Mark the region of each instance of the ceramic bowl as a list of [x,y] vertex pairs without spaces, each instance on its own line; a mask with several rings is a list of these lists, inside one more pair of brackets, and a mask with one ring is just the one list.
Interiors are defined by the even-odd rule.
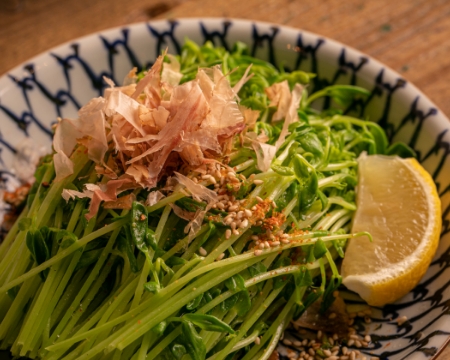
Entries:
[[[167,47],[171,53],[178,53],[186,37],[200,44],[208,40],[229,49],[237,40],[248,44],[252,55],[269,61],[278,67],[283,67],[287,70],[300,69],[318,74],[312,86],[315,91],[330,84],[352,84],[364,87],[372,92],[366,101],[356,104],[353,111],[378,123],[385,128],[391,141],[403,141],[416,150],[419,160],[435,179],[441,198],[443,209],[443,227],[440,245],[432,265],[421,282],[412,292],[396,303],[373,311],[371,324],[358,326],[358,332],[371,334],[373,342],[363,353],[385,359],[426,359],[438,353],[446,343],[450,330],[449,312],[450,296],[450,239],[448,235],[450,224],[450,162],[447,158],[450,151],[450,122],[425,95],[398,74],[377,61],[353,49],[329,39],[297,29],[259,22],[224,19],[181,19],[169,21],[164,20],[137,24],[104,31],[66,43],[40,55],[15,68],[0,78],[0,172],[3,186],[10,186],[29,174],[18,171],[17,163],[21,158],[50,150],[51,128],[57,117],[75,117],[78,108],[92,98],[101,95],[105,86],[103,76],[109,77],[119,84],[132,67],[145,68],[152,64],[158,54]],[[406,316],[409,320],[399,327],[395,320],[400,316]],[[30,141],[40,146],[30,146]]]

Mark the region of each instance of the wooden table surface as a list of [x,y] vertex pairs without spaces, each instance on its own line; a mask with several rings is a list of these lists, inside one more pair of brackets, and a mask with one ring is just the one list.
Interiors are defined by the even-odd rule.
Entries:
[[[419,88],[445,113],[450,117],[450,0],[442,0],[265,0],[100,0],[0,0],[0,75],[29,58],[62,43],[90,33],[108,28],[151,19],[208,16],[242,18],[274,22],[308,30],[334,39],[349,45],[385,63]],[[438,359],[450,359],[450,352],[447,348]]]

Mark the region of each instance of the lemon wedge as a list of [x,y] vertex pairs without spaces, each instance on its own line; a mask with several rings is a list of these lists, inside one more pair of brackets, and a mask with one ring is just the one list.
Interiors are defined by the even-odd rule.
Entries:
[[436,251],[439,242],[441,227],[441,204],[435,185],[431,177],[415,159],[405,159],[375,155],[371,156],[363,155],[358,160],[357,210],[353,221],[352,232],[367,231],[373,236],[373,243],[364,237],[350,240],[345,255],[342,265],[343,284],[349,289],[359,294],[370,306],[381,306],[394,302],[410,292],[418,283],[425,273]]

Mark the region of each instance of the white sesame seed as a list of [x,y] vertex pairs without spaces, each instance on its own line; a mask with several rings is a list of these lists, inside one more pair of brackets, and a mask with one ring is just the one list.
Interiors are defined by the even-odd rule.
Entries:
[[336,334],[333,334],[332,338],[334,339],[332,340],[338,340],[339,338],[338,334],[334,333]]
[[210,175],[209,179],[212,184],[217,185],[218,185],[216,179],[212,176]]
[[355,340],[351,339],[350,339],[347,344],[349,345],[347,346],[353,346],[355,342]]
[[290,242],[288,239],[282,238],[281,241],[283,244],[289,244]]
[[254,181],[253,179],[253,183],[256,185],[260,185],[264,183],[264,181],[259,179],[255,179]]
[[330,337],[328,340],[331,345],[333,346],[334,345],[334,341],[333,338]]
[[356,353],[354,351],[350,352],[350,356],[349,354],[350,360],[355,360],[356,356]]
[[258,247],[261,249],[264,249],[265,247],[264,242],[260,242],[262,243],[259,243]]
[[252,211],[248,209],[245,209],[244,212],[247,217],[251,217],[252,215]]
[[227,175],[229,177],[235,177],[236,175],[236,174],[232,172],[228,172]]
[[331,356],[331,351],[329,350],[323,350],[324,355],[328,357]]
[[337,351],[339,351],[339,346],[334,346],[331,350],[333,353]]
[[323,334],[321,330],[320,329],[317,333],[317,339],[321,340],[320,339],[322,338]]
[[239,235],[239,231],[238,230],[234,230],[231,232],[235,235]]
[[352,334],[351,336],[350,334],[350,339],[359,340],[360,339],[358,335],[354,334]]
[[274,241],[270,244],[274,247],[281,245],[280,244],[280,242],[278,241]]
[[231,230],[229,229],[228,228],[225,232],[225,238],[228,239],[231,237]]
[[362,346],[361,342],[357,340],[355,341],[355,345],[357,348],[361,348]]
[[348,360],[349,358],[349,356],[343,355],[342,357],[341,355],[339,359],[342,360]]
[[372,357],[369,359],[374,360],[379,360],[379,358],[377,357]]
[[254,341],[256,345],[260,345],[260,337],[256,337]]
[[243,217],[244,213],[244,211],[238,211],[237,216],[236,214],[237,219],[241,219]]
[[270,245],[268,241],[264,241],[264,244],[266,248],[270,248]]
[[249,220],[246,219],[242,220],[239,226],[240,228],[244,228],[248,226],[248,221]]
[[239,178],[244,181],[246,180],[246,178],[243,174],[239,174]]
[[240,208],[239,207],[238,205],[233,205],[229,207],[228,210],[229,211],[236,211]]
[[304,346],[307,346],[308,342],[307,338],[306,340],[305,338],[302,342],[303,347]]
[[300,347],[302,344],[300,341],[296,340],[293,342],[293,345],[296,347]]
[[198,183],[198,181],[197,177],[193,177],[193,179],[192,180],[196,183]]
[[361,341],[362,346],[364,347],[368,347],[369,343],[365,341]]
[[224,185],[225,181],[225,177],[221,177],[220,180],[220,184],[223,185]]
[[262,254],[262,250],[255,250],[254,252],[255,256],[260,256]]
[[366,335],[364,338],[365,341],[367,342],[371,342],[371,336],[370,335]]
[[216,259],[218,261],[222,260],[225,256],[225,253],[223,253],[219,255]]
[[327,360],[338,360],[338,357],[334,355],[329,357],[328,356]]
[[315,353],[314,349],[310,348],[308,351],[308,353],[312,356],[316,355],[315,354]]
[[217,178],[221,179],[222,177],[222,175],[220,171],[218,170],[216,170],[215,173],[214,173]]
[[256,235],[252,235],[251,238],[252,240],[257,241],[259,240],[259,237]]
[[251,210],[254,211],[258,210],[257,209],[257,207],[256,206],[252,206]]
[[225,207],[225,205],[221,202],[219,202],[216,204],[219,209],[223,210]]
[[399,317],[397,320],[397,324],[400,326],[405,323],[408,319],[407,316],[401,316],[403,317]]
[[236,221],[232,221],[230,225],[232,231],[234,231],[236,229],[237,225]]
[[343,348],[342,346],[342,353],[345,355],[347,355],[348,351],[348,348],[344,346]]
[[207,251],[202,247],[200,247],[199,250],[200,255],[205,256],[207,255]]
[[256,200],[260,203],[262,203],[264,201],[261,197],[257,196],[256,195]]
[[292,342],[290,340],[286,339],[284,339],[283,342],[284,345],[288,346],[292,345]]

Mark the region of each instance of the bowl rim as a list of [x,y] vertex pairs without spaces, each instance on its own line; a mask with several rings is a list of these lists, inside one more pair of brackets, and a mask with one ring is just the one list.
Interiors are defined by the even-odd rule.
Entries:
[[[229,17],[180,17],[178,18],[171,18],[143,21],[120,25],[99,30],[64,42],[52,47],[48,48],[4,72],[0,76],[0,96],[3,94],[2,85],[10,75],[17,74],[23,71],[24,67],[31,63],[36,63],[42,61],[46,55],[65,49],[72,44],[78,42],[84,42],[101,34],[113,33],[125,29],[138,29],[146,25],[157,24],[162,24],[170,22],[179,22],[195,24],[201,22],[218,22],[222,23],[227,21],[238,23],[245,25],[259,24],[267,27],[274,27],[282,29],[289,32],[301,33],[313,38],[322,39],[327,42],[328,51],[346,49],[353,55],[366,58],[370,61],[366,70],[382,68],[386,70],[388,77],[395,77],[405,81],[411,92],[419,94],[425,106],[438,110],[434,116],[443,124],[447,123],[447,126],[450,130],[450,113],[448,117],[429,97],[410,81],[405,79],[399,73],[377,59],[351,46],[323,35],[292,26],[265,21],[241,18]],[[436,360],[450,343],[450,334],[429,360]]]

